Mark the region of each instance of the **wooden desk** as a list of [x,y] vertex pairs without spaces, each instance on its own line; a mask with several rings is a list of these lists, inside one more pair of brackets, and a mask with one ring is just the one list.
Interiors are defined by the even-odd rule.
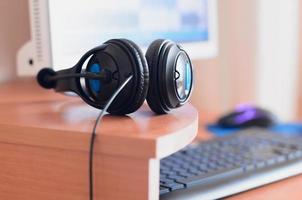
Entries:
[[[100,111],[85,104],[80,98],[70,97],[41,89],[32,81],[23,81],[15,83],[2,85],[0,89],[0,158],[1,162],[0,169],[0,199],[17,200],[37,199],[50,200],[76,200],[88,199],[88,158],[89,142],[93,125],[97,116]],[[128,116],[121,117],[106,115],[98,128],[95,144],[94,164],[95,174],[95,199],[117,200],[121,199],[128,200],[159,199],[159,159],[167,156],[179,150],[191,142],[197,134],[198,122],[198,115],[196,110],[188,104],[168,115],[154,115],[147,106],[143,106],[140,110]]]
[[[0,85],[0,158],[1,162],[0,169],[0,199],[16,200],[37,199],[44,199],[48,200],[57,199],[88,199],[88,147],[91,128],[98,111],[82,103],[80,99],[64,96],[50,91],[42,90],[30,81],[20,81],[17,83]],[[95,162],[96,176],[96,194],[99,199],[104,196],[108,199],[158,199],[158,159],[171,153],[181,148],[191,141],[195,135],[195,126],[197,115],[196,110],[189,105],[171,115],[163,116],[154,116],[146,106],[129,117],[119,117],[107,116],[99,128],[96,144],[96,158]],[[302,193],[301,187],[302,183],[302,175],[301,175],[232,196],[228,198],[236,200],[247,199],[264,199],[269,200],[282,199],[301,199]],[[214,120],[218,116],[212,113],[201,112],[198,138],[207,139],[213,137],[203,129],[203,125]],[[180,131],[189,128],[189,134],[183,134],[185,131],[174,132],[178,127]],[[184,114],[183,118],[179,118],[179,114]],[[121,128],[126,132],[121,132]]]

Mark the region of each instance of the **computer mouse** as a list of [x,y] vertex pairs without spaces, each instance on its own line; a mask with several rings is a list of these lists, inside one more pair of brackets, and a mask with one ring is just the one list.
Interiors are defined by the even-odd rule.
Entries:
[[235,107],[237,108],[233,111],[219,118],[217,122],[217,125],[224,128],[239,128],[258,127],[269,127],[275,124],[276,120],[276,117],[269,111],[262,108],[257,107],[249,105],[242,105],[237,107]]

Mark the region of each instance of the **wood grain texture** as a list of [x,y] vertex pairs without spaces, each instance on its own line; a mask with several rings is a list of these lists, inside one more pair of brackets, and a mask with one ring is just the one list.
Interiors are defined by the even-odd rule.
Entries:
[[[0,199],[15,199],[19,200],[38,199],[55,200],[53,199],[74,200],[88,199],[88,157],[89,141],[95,120],[100,111],[85,104],[81,99],[62,95],[41,89],[33,80],[24,80],[0,86],[0,158],[1,162],[0,169]],[[156,115],[145,105],[138,111],[130,115],[122,117],[106,115],[98,128],[95,144],[95,199],[117,200],[121,199],[132,200],[159,199],[159,159],[176,152],[191,142],[197,134],[198,122],[198,115],[196,110],[188,104],[168,115]]]
[[[1,143],[0,146],[1,171],[0,176],[0,199],[13,200],[25,200],[29,199],[34,200],[38,199],[49,200],[83,200],[88,199],[88,158],[87,153],[80,151],[63,150],[59,149],[10,144],[5,144]],[[157,199],[159,195],[159,161],[152,159],[146,159],[105,155],[99,154],[95,156],[94,168],[95,166],[95,199],[129,199],[133,200],[152,199]]]
[[[0,134],[0,141],[5,142],[30,145],[34,145],[76,150],[87,151],[92,128],[95,120],[100,111],[87,105],[79,98],[65,96],[54,92],[41,89],[34,81],[29,80],[5,85],[0,87],[0,108],[1,112],[0,119],[0,132],[11,132],[11,134]],[[155,115],[145,104],[138,112],[125,116],[113,116],[109,115],[105,116],[97,130],[98,135],[96,139],[101,144],[96,147],[96,152],[101,152],[111,154],[129,155],[143,157],[155,157],[159,158],[164,157],[182,148],[193,140],[197,133],[198,119],[198,113],[191,105],[187,104],[168,115]],[[14,130],[22,128],[22,133]]]

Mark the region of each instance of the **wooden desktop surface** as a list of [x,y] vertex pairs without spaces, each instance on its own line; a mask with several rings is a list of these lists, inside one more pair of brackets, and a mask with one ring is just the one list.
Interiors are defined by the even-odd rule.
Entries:
[[[2,84],[0,87],[0,108],[1,112],[0,119],[3,123],[15,123],[15,125],[26,123],[30,123],[34,126],[40,126],[31,118],[35,117],[35,112],[39,113],[38,117],[42,117],[46,121],[45,126],[49,126],[50,123],[53,128],[79,132],[79,141],[84,139],[84,143],[64,143],[64,146],[60,141],[50,140],[44,145],[48,145],[58,147],[61,143],[60,147],[82,149],[86,148],[88,147],[82,144],[87,144],[87,137],[82,137],[80,134],[91,131],[91,120],[86,120],[90,123],[86,123],[77,124],[78,121],[74,118],[68,122],[70,126],[66,126],[55,118],[44,115],[42,114],[47,112],[43,106],[44,103],[50,100],[54,101],[53,109],[65,109],[66,119],[71,119],[69,115],[85,116],[87,117],[86,109],[91,109],[86,106],[82,108],[77,105],[76,110],[73,106],[75,102],[81,104],[81,100],[78,98],[71,98],[70,102],[72,102],[69,107],[67,101],[61,101],[67,98],[61,94],[57,94],[52,91],[42,90],[37,87],[33,87],[31,82],[26,81],[18,83],[18,87],[13,84]],[[227,199],[239,200],[248,199],[270,199],[274,200],[279,199],[302,199],[302,175],[299,175],[258,188],[228,197]],[[206,112],[200,112],[200,121],[198,139],[210,139],[214,136],[204,130],[204,125],[215,120],[218,115],[204,111]],[[118,127],[117,119],[110,123],[106,123],[111,120],[107,120],[107,122],[102,124],[101,132],[106,129],[111,129],[112,134],[116,134],[117,137],[122,137],[119,131],[115,131],[122,127]],[[147,107],[142,107],[146,111],[140,112],[136,117],[134,113],[134,119],[143,121],[145,121],[139,118],[144,118],[151,114]],[[165,123],[160,120],[155,120],[152,126],[159,127],[165,127]],[[155,132],[150,135],[140,135],[147,140],[153,137],[157,137],[160,132],[153,131]],[[17,113],[19,105],[23,107],[22,111],[18,117],[10,115],[12,112]],[[41,105],[38,111],[33,111],[31,101]],[[140,156],[147,154],[153,154],[156,152],[148,152],[142,151]],[[98,111],[93,111],[89,118],[94,118]],[[129,131],[138,130],[138,127],[130,127]],[[172,126],[180,126],[179,122],[175,122]],[[26,94],[29,90],[33,90],[30,95]],[[42,142],[39,139],[30,142]],[[24,112],[24,105],[27,110],[29,112]],[[112,122],[117,125],[117,126],[112,126]],[[129,120],[126,116],[123,120]],[[165,152],[162,156],[165,154],[169,154],[169,152]],[[168,131],[167,126],[164,130]],[[181,123],[189,123],[185,121]],[[143,124],[140,128],[144,128]],[[24,140],[22,136],[20,140]],[[189,136],[186,140],[190,140]],[[59,142],[59,144],[55,144],[55,142]]]
[[[88,198],[88,154],[92,128],[100,110],[91,107],[76,97],[68,97],[50,90],[45,90],[38,86],[36,82],[32,80],[19,81],[0,85],[0,158],[1,162],[0,169],[0,199],[28,200],[37,199],[52,200],[56,199],[65,200],[80,200]],[[118,200],[126,200],[159,199],[159,160],[181,149],[193,141],[197,134],[198,124],[198,112],[192,105],[188,104],[168,115],[155,115],[145,104],[136,112],[126,116],[118,116],[106,115],[97,129],[97,135],[95,139],[94,158],[94,171],[95,199]]]
[[[47,147],[54,147],[67,149],[80,150],[87,149],[88,140],[95,122],[96,117],[101,111],[85,104],[79,97],[70,97],[57,93],[52,90],[46,90],[39,87],[35,82],[29,80],[25,80],[14,84],[5,84],[0,87],[0,123],[2,126],[7,125],[7,129],[22,126],[23,130],[27,132],[26,138],[21,138],[19,133],[18,137],[0,135],[0,139],[7,141],[13,139],[20,138],[20,142],[30,145],[43,145]],[[102,149],[96,148],[96,152],[101,151],[105,151],[112,154],[111,150],[117,153],[115,147],[105,148],[110,144],[119,140],[127,141],[129,145],[119,145],[119,153],[124,155],[151,156],[164,157],[173,153],[175,149],[167,147],[171,146],[175,147],[175,142],[168,133],[175,133],[195,120],[198,124],[198,118],[190,112],[196,110],[189,104],[177,110],[180,112],[174,112],[168,115],[155,115],[145,104],[138,111],[126,116],[119,116],[105,115],[101,123],[97,130],[99,137],[102,142]],[[191,141],[195,134],[176,134],[172,137],[179,137],[178,149],[182,148]],[[164,147],[161,151],[150,152],[152,148],[145,148],[153,145],[160,145]],[[65,139],[63,140],[51,136],[64,134]],[[134,151],[133,144],[138,150],[141,146],[141,151]],[[43,136],[39,133],[39,129],[43,130]],[[73,136],[77,135],[77,141]],[[156,139],[161,138],[159,143]],[[47,141],[42,138],[49,138]],[[39,134],[41,139],[32,139],[39,138]],[[73,140],[69,138],[73,137]]]

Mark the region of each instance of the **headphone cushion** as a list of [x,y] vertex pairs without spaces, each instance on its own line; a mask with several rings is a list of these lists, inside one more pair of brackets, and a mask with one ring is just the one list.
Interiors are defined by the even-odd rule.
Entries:
[[148,104],[152,111],[159,114],[163,114],[167,113],[166,110],[160,100],[160,95],[158,87],[158,60],[160,52],[161,47],[164,43],[166,41],[162,39],[158,39],[151,43],[146,53],[146,57],[148,64],[150,75],[150,80],[149,88],[147,96],[147,100]]
[[156,40],[151,44],[146,53],[146,58],[149,66],[150,76],[149,84],[149,88],[147,96],[147,101],[150,107],[155,113],[160,114],[164,114],[168,113],[173,109],[177,108],[185,104],[189,98],[192,90],[193,78],[193,74],[191,61],[187,53],[176,43],[172,41],[168,40],[161,40]]
[[134,99],[128,104],[120,111],[117,113],[111,113],[114,114],[126,114],[131,113],[137,110],[142,105],[146,98],[148,90],[149,84],[149,71],[146,59],[143,54],[140,48],[133,42],[129,40],[125,39],[112,39],[114,40],[109,40],[108,43],[114,43],[118,45],[121,45],[127,49],[131,54],[138,62],[137,70],[137,74],[135,74],[139,77],[133,77],[133,79],[139,79],[137,88],[134,88],[136,92],[134,95]]

